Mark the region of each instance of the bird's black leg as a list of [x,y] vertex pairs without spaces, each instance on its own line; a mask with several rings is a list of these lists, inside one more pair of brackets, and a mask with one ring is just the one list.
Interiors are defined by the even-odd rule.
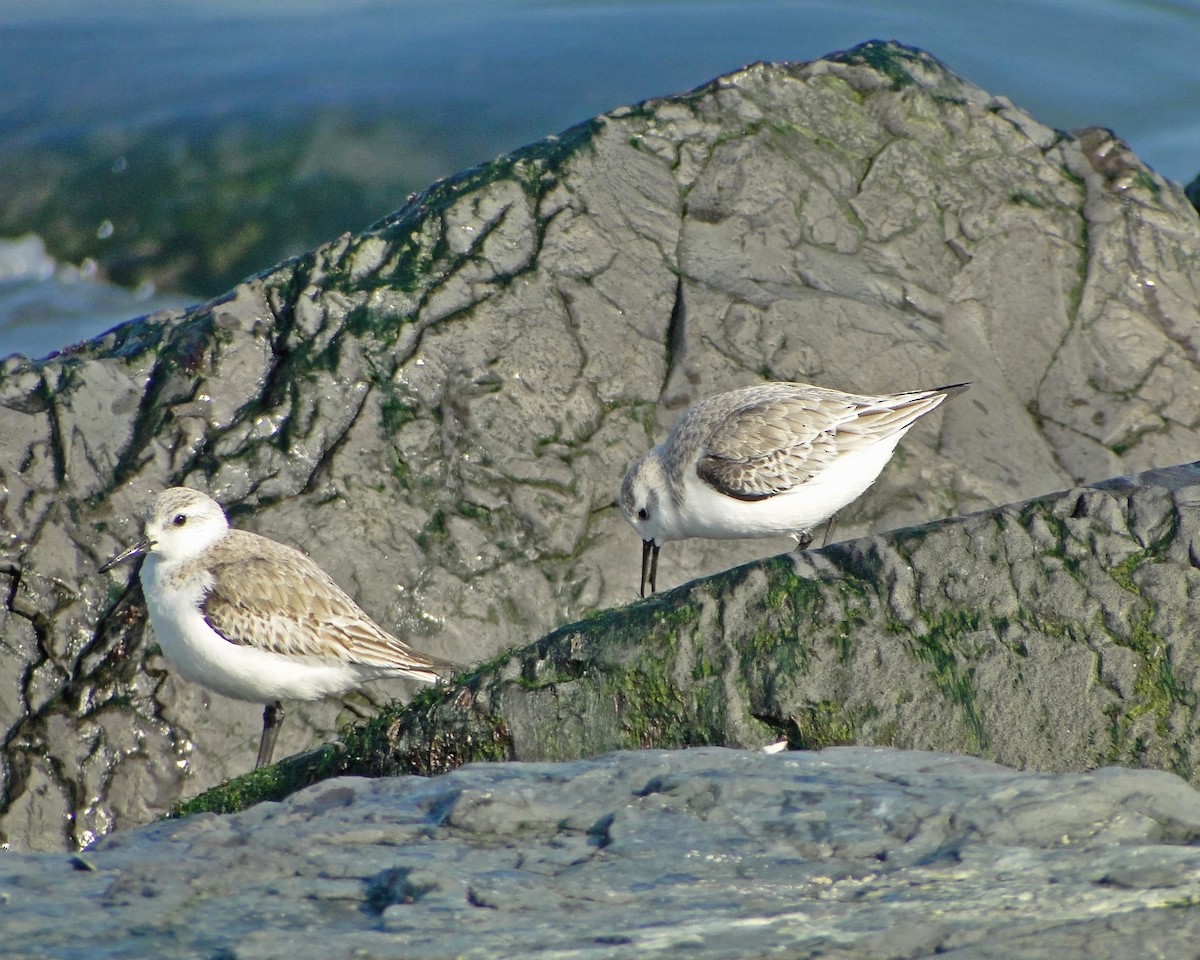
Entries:
[[641,581],[639,595],[644,598],[647,579],[649,579],[651,594],[656,591],[657,566],[660,548],[653,540],[644,540],[643,545],[641,572]]
[[834,513],[828,520],[825,529],[822,547],[827,546],[829,543],[837,524],[838,514]]
[[270,764],[279,730],[285,717],[285,711],[280,701],[275,701],[266,705],[263,714],[263,728],[255,770]]
[[[810,530],[796,531],[793,535],[797,542],[796,552],[802,552],[808,549],[814,541],[814,536]],[[827,546],[835,528],[838,514],[836,513],[829,518],[826,524],[821,547]]]

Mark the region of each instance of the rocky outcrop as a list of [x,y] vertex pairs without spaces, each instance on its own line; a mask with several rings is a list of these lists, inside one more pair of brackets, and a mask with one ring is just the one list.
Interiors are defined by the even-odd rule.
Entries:
[[203,794],[185,806],[185,812],[236,810],[339,773],[372,775],[437,774],[475,760],[562,760],[620,749],[708,745],[763,746],[780,741],[804,750],[853,743],[917,749],[948,749],[1035,771],[1087,770],[1115,764],[1165,769],[1200,784],[1200,658],[1191,628],[1200,609],[1200,463],[1114,480],[953,520],[832,545],[824,550],[758,561],[560,629],[403,708],[385,710],[332,745]]
[[929,956],[1009,958],[1187,956],[1194,951],[1200,881],[1200,795],[1169,773],[1115,769],[1052,775],[1016,772],[974,758],[862,747],[768,756],[711,747],[685,751],[639,751],[562,764],[474,765],[439,778],[340,779],[231,817],[201,816],[118,833],[78,856],[9,853],[0,859],[6,956],[78,957],[102,942],[106,956],[289,957],[301,959],[524,956],[692,956],[708,960],[773,955],[890,958]]
[[[881,479],[838,528],[843,537],[919,522],[1200,456],[1197,279],[1200,225],[1179,188],[1155,176],[1105,131],[1066,136],[948,73],[929,56],[895,45],[871,44],[809,64],[754,65],[686,95],[619,110],[432,188],[372,229],[276,267],[188,314],[151,316],[42,364],[10,359],[0,369],[0,442],[4,664],[0,679],[5,779],[0,822],[11,844],[34,849],[74,844],[151,817],[179,797],[249,768],[260,709],[223,702],[173,678],[156,653],[130,569],[102,579],[95,567],[133,536],[150,492],[181,482],[213,492],[238,524],[305,548],[379,620],[434,654],[475,662],[634,595],[638,545],[612,505],[621,474],[693,399],[768,376],[879,392],[971,379],[976,385],[912,431]],[[788,546],[767,542],[675,544],[664,551],[659,584],[672,585]],[[330,735],[338,705],[292,710],[280,752]],[[365,711],[400,691],[374,689]]]

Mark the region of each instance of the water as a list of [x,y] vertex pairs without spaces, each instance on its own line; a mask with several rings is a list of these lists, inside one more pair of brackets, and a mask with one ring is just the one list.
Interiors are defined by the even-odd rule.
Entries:
[[103,332],[131,318],[167,308],[189,306],[194,299],[178,294],[159,294],[147,286],[129,289],[103,281],[94,262],[88,261],[79,266],[59,262],[49,255],[40,237],[28,234],[15,239],[0,239],[0,357],[16,353],[38,356]]
[[[257,3],[127,0],[119,9],[71,0],[0,9],[0,159],[10,188],[0,196],[0,235],[37,234],[61,263],[89,263],[125,288],[158,289],[192,300],[220,293],[238,279],[347,230],[359,230],[401,205],[409,191],[619,105],[686,90],[753,60],[807,60],[871,39],[893,39],[926,49],[968,80],[1010,99],[1043,122],[1066,130],[1095,123],[1112,128],[1162,175],[1186,183],[1200,168],[1200,3],[1141,0],[854,0],[850,3],[677,0],[637,3],[594,0],[419,0],[334,4],[326,0]],[[114,307],[122,294],[95,280],[44,297],[48,317],[66,300],[63,317],[33,329],[10,322],[9,296],[30,297],[30,288],[0,287],[0,356],[15,349],[38,354],[111,326],[111,310],[146,313],[138,300]]]

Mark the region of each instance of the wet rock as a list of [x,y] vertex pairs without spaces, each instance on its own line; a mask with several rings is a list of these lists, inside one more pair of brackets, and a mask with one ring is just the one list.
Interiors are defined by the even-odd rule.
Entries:
[[9,853],[0,859],[6,956],[71,957],[101,941],[109,957],[179,956],[334,958],[481,957],[571,953],[599,957],[677,955],[717,958],[772,954],[891,958],[932,955],[1029,957],[1187,955],[1198,931],[1191,905],[1200,894],[1200,795],[1171,773],[1113,768],[1070,774],[1017,772],[983,760],[935,753],[858,748],[767,754],[708,748],[617,753],[567,764],[477,764],[437,778],[338,779],[232,817],[206,815],[120,832],[77,856]]
[[[880,392],[972,379],[976,386],[913,430],[878,483],[840,522],[839,537],[922,522],[1200,455],[1195,414],[1198,223],[1183,193],[1099,134],[1063,135],[949,73],[929,56],[896,45],[870,44],[808,64],[754,65],[685,95],[619,110],[431,188],[374,227],[272,268],[190,313],[149,316],[48,362],[5,361],[0,368],[0,570],[5,594],[0,702],[6,704],[0,828],[18,848],[62,848],[132,823],[251,766],[260,710],[177,683],[156,653],[131,568],[100,578],[95,567],[133,537],[150,493],[179,482],[207,489],[229,507],[234,523],[303,547],[384,624],[433,653],[473,663],[634,595],[639,547],[612,503],[623,472],[695,398],[770,376]],[[787,548],[787,541],[682,544],[664,553],[659,583],[670,585]],[[329,737],[338,719],[372,711],[405,687],[375,684],[349,707],[325,703],[291,712],[280,753]],[[1096,612],[1120,619],[1122,607],[1096,598]]]

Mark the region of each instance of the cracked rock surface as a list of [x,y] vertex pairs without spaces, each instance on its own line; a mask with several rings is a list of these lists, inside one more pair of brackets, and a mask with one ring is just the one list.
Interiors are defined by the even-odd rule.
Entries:
[[1200,613],[1200,463],[1121,478],[979,513],[832,545],[820,551],[760,560],[563,627],[400,710],[389,709],[335,743],[292,759],[275,782],[236,780],[196,799],[191,810],[227,812],[335,774],[443,773],[465,762],[486,759],[565,760],[619,749],[708,745],[758,747],[782,740],[803,749],[852,744],[961,752],[1024,769],[1079,771],[1114,765],[1159,768],[1200,784],[1200,665],[1193,627]]
[[[1063,135],[949,73],[930,57],[896,45],[870,44],[808,64],[754,65],[685,95],[624,108],[442,183],[370,229],[270,269],[192,312],[145,317],[44,362],[0,362],[0,709],[4,773],[0,830],[19,849],[67,848],[155,816],[176,799],[250,768],[261,708],[222,700],[172,676],[157,652],[130,566],[100,578],[95,568],[134,537],[150,494],[175,483],[207,489],[229,508],[234,523],[304,548],[382,624],[432,653],[471,663],[635,594],[639,543],[613,506],[622,473],[694,399],[763,378],[800,379],[853,390],[892,391],[971,379],[975,386],[914,428],[874,488],[839,521],[839,537],[928,520],[1199,456],[1198,220],[1179,187],[1156,176],[1104,130]],[[668,586],[789,547],[783,541],[672,544],[664,550],[659,583]],[[402,685],[374,684],[346,704],[297,705],[289,713],[280,754],[328,737],[338,721],[406,693]]]
[[107,957],[351,958],[679,956],[734,958],[769,955],[892,958],[924,956],[1027,958],[1189,956],[1200,928],[1200,880],[1200,795],[1170,773],[1112,768],[1081,774],[1034,774],[962,756],[856,747],[766,755],[719,748],[627,752],[561,764],[480,764],[436,778],[335,779],[234,816],[205,815],[120,832],[80,855],[11,853],[0,859],[5,931],[0,956],[73,959],[103,943]]

